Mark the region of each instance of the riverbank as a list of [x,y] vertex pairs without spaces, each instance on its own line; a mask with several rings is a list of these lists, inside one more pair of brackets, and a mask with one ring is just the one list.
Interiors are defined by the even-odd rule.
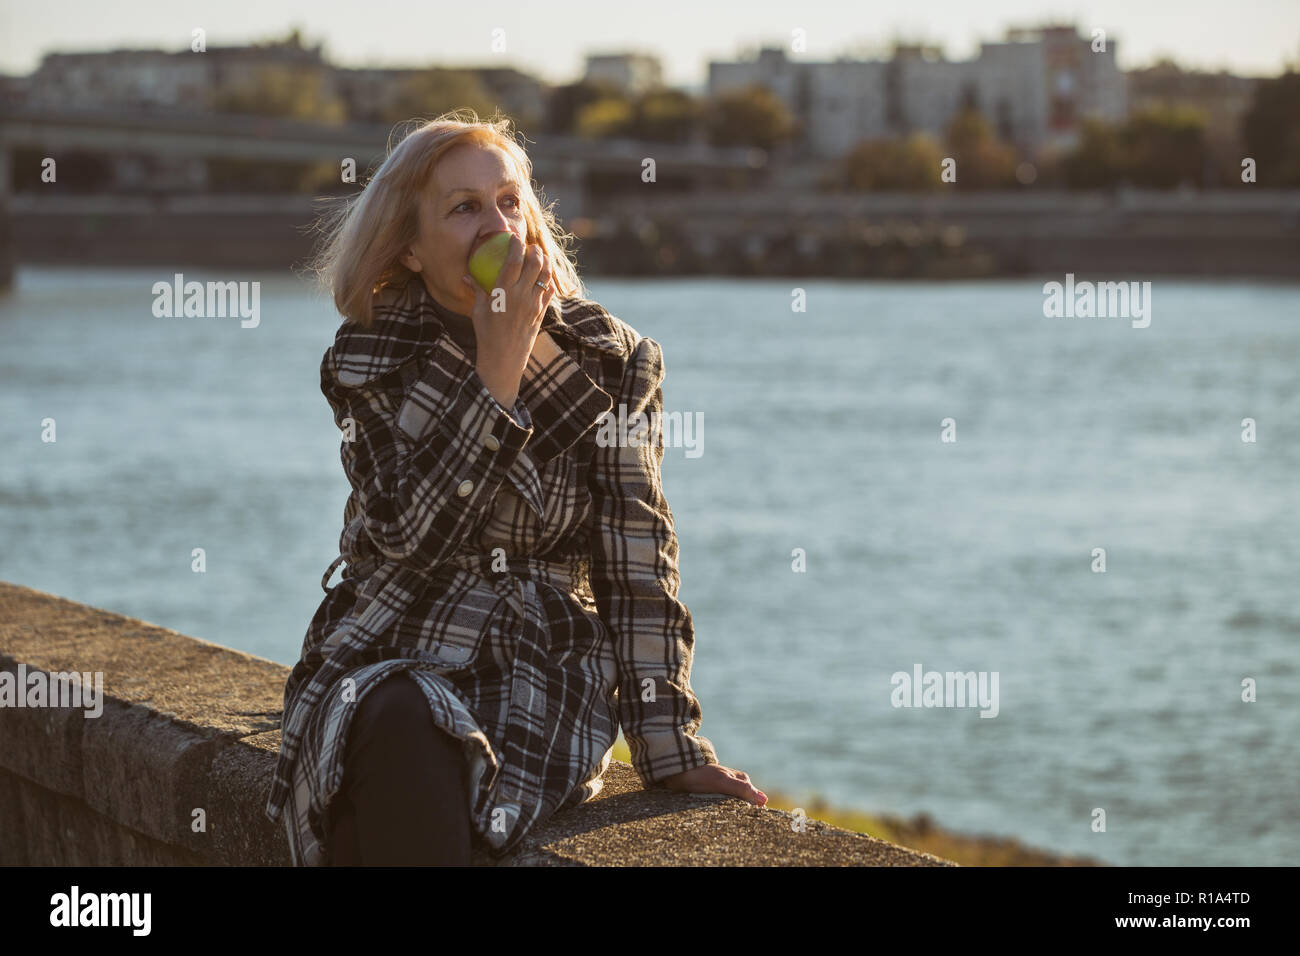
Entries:
[[[1300,277],[1300,192],[1241,191],[1198,194],[1162,193],[898,195],[751,193],[660,194],[642,201],[610,200],[597,215],[564,222],[577,239],[576,253],[585,276],[726,276],[956,279],[1075,274]],[[311,224],[324,209],[309,196],[210,195],[188,196],[53,196],[18,194],[10,200],[15,260],[21,264],[136,265],[160,268],[287,269],[302,265],[314,251]]]
[[[800,802],[765,785],[761,787],[768,796],[767,808],[789,811],[801,806],[808,817],[843,829],[864,834],[900,846],[937,856],[965,866],[1107,866],[1102,861],[1086,857],[1070,856],[1026,845],[1011,837],[964,834],[944,829],[923,813],[908,820],[894,815],[831,807],[818,800]],[[613,748],[613,759],[630,763],[630,752],[621,735]]]

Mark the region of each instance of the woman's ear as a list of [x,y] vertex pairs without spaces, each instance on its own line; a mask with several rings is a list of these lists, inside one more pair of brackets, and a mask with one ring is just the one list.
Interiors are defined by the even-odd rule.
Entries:
[[408,252],[402,256],[399,261],[407,268],[411,271],[417,273],[421,272],[422,268],[421,264],[412,251],[408,249]]

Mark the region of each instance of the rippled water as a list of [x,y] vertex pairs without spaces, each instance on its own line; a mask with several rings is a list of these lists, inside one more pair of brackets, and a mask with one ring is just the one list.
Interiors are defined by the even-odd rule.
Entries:
[[[702,455],[666,448],[663,475],[681,543],[682,598],[694,614],[697,644],[693,683],[720,758],[768,789],[895,813],[928,812],[948,828],[1017,836],[1030,843],[1122,864],[1285,864],[1300,858],[1297,791],[1300,504],[1299,287],[1273,283],[1155,280],[1151,327],[1135,330],[1126,319],[1045,319],[1041,280],[943,284],[807,281],[808,311],[793,314],[788,280],[614,281],[593,282],[592,295],[665,350],[665,411],[703,416]],[[292,664],[336,547],[347,486],[317,369],[338,317],[297,279],[279,274],[216,275],[186,269],[186,279],[259,280],[261,321],[153,317],[151,286],[171,271],[21,269],[15,293],[0,299],[0,536],[0,577]],[[989,720],[972,708],[893,708],[891,674],[924,670],[998,672],[999,715]],[[192,548],[205,548],[206,574],[191,572]],[[1257,681],[1258,702],[1242,703],[1242,680]],[[1258,442],[1241,442],[1242,420],[1255,419]],[[940,441],[942,419],[955,419],[957,442]],[[40,441],[44,418],[56,420],[57,443]],[[1091,832],[1094,807],[1106,810],[1106,833]],[[1106,548],[1106,573],[1093,573],[1093,548]],[[806,572],[791,570],[794,548],[806,554]]]

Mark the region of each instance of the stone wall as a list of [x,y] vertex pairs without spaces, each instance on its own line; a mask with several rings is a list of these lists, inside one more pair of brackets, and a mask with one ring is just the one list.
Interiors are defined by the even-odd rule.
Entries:
[[[280,743],[279,718],[287,666],[50,594],[0,581],[0,670],[15,687],[20,673],[103,673],[102,712],[92,716],[79,707],[0,705],[0,865],[289,865],[287,835],[263,814]],[[559,813],[532,833],[515,855],[498,863],[480,851],[476,865],[954,865],[944,860],[810,820],[804,833],[793,830],[790,814],[719,795],[691,795],[660,788],[644,789],[631,767],[615,761],[606,773],[603,794],[581,807]],[[195,833],[194,810],[202,809],[207,826]]]

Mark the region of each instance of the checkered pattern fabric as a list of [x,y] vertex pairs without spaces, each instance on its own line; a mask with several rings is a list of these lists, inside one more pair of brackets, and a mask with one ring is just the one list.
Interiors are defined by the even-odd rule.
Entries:
[[[342,432],[341,460],[352,489],[344,509],[339,555],[321,579],[325,592],[285,688],[281,750],[266,813],[287,828],[295,865],[328,865],[327,811],[341,784],[348,727],[358,702],[385,678],[405,670],[424,691],[436,724],[463,742],[468,766],[473,831],[495,856],[506,855],[538,822],[596,796],[620,724],[644,784],[718,760],[710,740],[698,735],[701,708],[689,685],[694,630],[689,610],[678,600],[677,538],[660,479],[662,437],[655,429],[627,441],[614,423],[658,420],[662,412],[663,359],[659,346],[590,300],[574,297],[552,300],[542,322],[563,353],[544,364],[530,356],[515,405],[508,411],[493,398],[464,349],[449,335],[421,281],[377,292],[373,326],[344,322],[321,363],[321,386]],[[334,570],[346,562],[341,583],[327,587]]]

